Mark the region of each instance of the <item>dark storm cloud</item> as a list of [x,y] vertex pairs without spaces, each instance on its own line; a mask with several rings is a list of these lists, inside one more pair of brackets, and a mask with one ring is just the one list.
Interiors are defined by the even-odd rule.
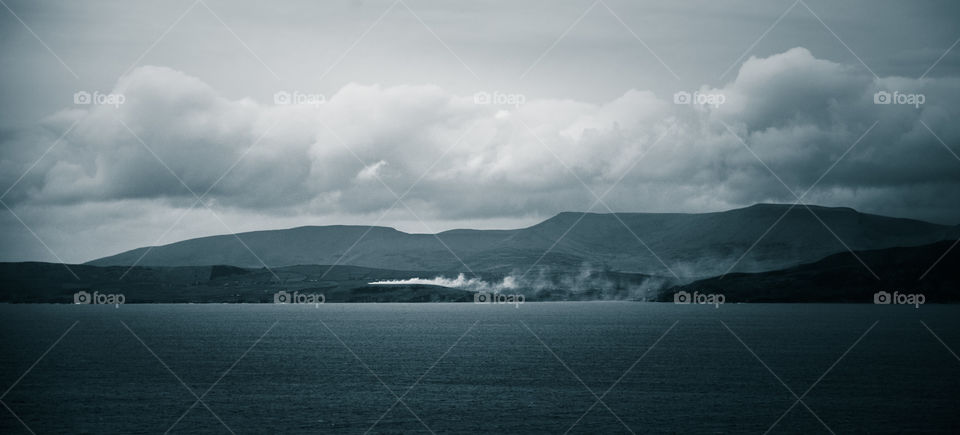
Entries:
[[[0,132],[0,186],[13,186],[2,200],[68,260],[83,260],[130,247],[204,234],[319,223],[377,223],[426,232],[461,226],[515,226],[568,210],[607,211],[590,190],[616,211],[712,211],[763,202],[790,202],[816,183],[804,201],[949,223],[959,222],[960,162],[953,154],[960,136],[956,123],[960,93],[958,50],[950,50],[956,5],[936,2],[876,9],[871,3],[834,4],[811,2],[793,8],[764,38],[757,39],[794,2],[718,5],[711,2],[656,6],[610,1],[587,11],[592,2],[563,4],[550,15],[531,5],[480,3],[456,12],[444,3],[414,2],[383,14],[391,3],[304,4],[286,9],[209,1],[169,27],[192,4],[153,6],[143,13],[119,4],[72,4],[60,9],[17,1],[9,4],[81,79],[75,79],[13,16],[4,17],[3,128]],[[3,216],[3,258],[48,258],[49,254],[10,213]],[[71,96],[82,90],[123,96],[122,104],[74,105]],[[923,104],[875,104],[876,93],[924,96]],[[308,99],[323,93],[322,104],[275,104],[274,94],[283,91]],[[477,92],[485,93],[521,104],[476,104]],[[712,99],[705,104],[675,104],[677,92]],[[226,216],[229,227],[208,215],[207,206]],[[190,212],[188,207],[209,190],[202,205]],[[396,195],[407,195],[393,210]]]
[[[477,105],[471,96],[456,96],[434,86],[346,86],[320,105],[278,105],[224,98],[204,82],[172,69],[143,66],[119,82],[112,92],[126,97],[121,106],[98,105],[60,113],[47,122],[62,127],[77,120],[77,127],[8,194],[9,203],[57,204],[130,199],[157,199],[187,205],[210,188],[209,199],[221,206],[270,212],[361,213],[384,210],[396,200],[384,184],[399,195],[416,183],[405,200],[433,218],[516,216],[531,210],[582,210],[594,201],[587,188],[600,195],[629,169],[610,201],[620,209],[663,209],[671,206],[697,210],[795,199],[777,177],[799,194],[813,184],[841,155],[847,155],[809,195],[809,201],[837,202],[867,210],[885,206],[858,195],[862,190],[890,190],[884,203],[895,200],[904,184],[952,195],[960,178],[959,166],[924,123],[948,144],[960,138],[949,121],[957,115],[958,81],[950,78],[875,78],[854,66],[817,59],[807,49],[797,48],[765,58],[749,58],[729,84],[717,89],[703,87],[691,95],[716,95],[724,100],[715,106],[674,104],[672,97],[631,90],[610,103],[592,104],[566,100],[531,100],[518,107]],[[23,150],[18,140],[4,143],[7,185],[40,156]],[[880,91],[923,96],[923,105],[875,104],[874,97]],[[951,219],[957,216],[933,203],[928,211],[897,210],[898,214]],[[648,185],[658,185],[656,195],[633,190]],[[876,122],[876,126],[848,154],[847,150]],[[46,129],[46,140],[53,138],[55,129]]]

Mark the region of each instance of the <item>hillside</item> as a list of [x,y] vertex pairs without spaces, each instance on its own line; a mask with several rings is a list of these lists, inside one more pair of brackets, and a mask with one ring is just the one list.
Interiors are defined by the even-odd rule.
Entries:
[[943,241],[918,247],[884,249],[856,252],[857,256],[879,276],[880,280],[873,276],[852,254],[847,252],[832,255],[818,261],[782,270],[759,273],[736,273],[697,281],[662,291],[659,300],[672,301],[674,292],[681,291],[720,294],[725,295],[727,302],[839,302],[872,303],[874,293],[881,291],[924,295],[927,303],[960,302],[960,246],[950,250],[955,241]]

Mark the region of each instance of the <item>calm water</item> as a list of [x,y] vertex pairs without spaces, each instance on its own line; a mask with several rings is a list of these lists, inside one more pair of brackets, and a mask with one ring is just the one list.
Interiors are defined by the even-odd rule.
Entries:
[[[519,307],[466,304],[385,304],[300,306],[248,305],[154,305],[148,306],[0,305],[0,366],[4,402],[35,433],[321,433],[455,433],[617,433],[723,433],[763,433],[774,425],[771,433],[877,432],[960,432],[960,361],[924,327],[924,323],[954,350],[960,350],[960,306],[789,305],[740,305],[710,306],[627,303],[529,303]],[[29,433],[8,409],[0,409],[0,433]],[[74,328],[18,382],[16,382],[72,324]],[[875,326],[851,350],[851,346],[876,322]],[[787,412],[796,400],[791,391],[804,400]]]

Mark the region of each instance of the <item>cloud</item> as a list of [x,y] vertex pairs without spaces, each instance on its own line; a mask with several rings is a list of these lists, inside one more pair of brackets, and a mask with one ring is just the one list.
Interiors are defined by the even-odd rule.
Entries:
[[[817,183],[804,199],[812,203],[849,206],[867,211],[956,223],[960,214],[960,163],[940,141],[954,148],[960,139],[957,123],[960,79],[953,77],[914,79],[899,77],[876,78],[858,64],[841,64],[817,58],[804,47],[767,57],[747,59],[728,84],[685,91],[725,96],[721,105],[675,104],[671,96],[633,89],[606,103],[528,98],[520,107],[475,103],[472,95],[454,95],[435,85],[346,85],[319,105],[283,105],[223,97],[216,89],[187,73],[163,67],[140,67],[118,81],[112,92],[126,96],[122,106],[86,105],[60,111],[31,128],[0,132],[0,182],[9,187],[39,160],[3,199],[15,209],[146,201],[176,209],[189,207],[200,194],[232,214],[370,216],[384,212],[399,196],[426,221],[547,216],[563,210],[585,210],[617,182],[604,201],[617,211],[709,211],[769,201],[786,202],[796,199],[776,178],[799,195]],[[877,91],[925,95],[924,105],[874,104]],[[76,121],[76,127],[41,160],[40,156]]]
[[356,179],[360,181],[367,181],[379,179],[381,177],[380,173],[382,168],[389,164],[384,160],[380,160],[373,164],[365,166],[361,171],[357,174]]

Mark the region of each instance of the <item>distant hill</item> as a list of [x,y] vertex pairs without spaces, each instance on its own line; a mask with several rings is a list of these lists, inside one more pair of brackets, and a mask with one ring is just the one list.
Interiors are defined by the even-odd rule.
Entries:
[[271,268],[302,264],[341,264],[377,268],[453,272],[466,270],[460,259],[473,271],[523,271],[535,264],[545,268],[579,268],[589,264],[597,269],[668,276],[672,272],[687,279],[722,274],[750,249],[733,271],[750,272],[773,270],[813,261],[838,252],[921,245],[960,237],[960,227],[861,213],[849,208],[810,207],[816,215],[802,206],[793,207],[756,246],[751,247],[788,209],[789,205],[761,204],[723,212],[695,214],[669,213],[627,213],[605,214],[565,212],[527,228],[512,230],[453,230],[436,234],[411,234],[384,227],[350,226],[314,226],[197,238],[152,248],[139,248],[86,263],[92,265],[198,266],[229,265],[240,267],[262,267],[261,260]]
[[[26,262],[22,263],[0,263],[0,302],[29,303],[73,303],[74,294],[81,291],[91,294],[123,294],[126,303],[272,303],[277,292],[323,295],[326,302],[472,302],[477,291],[525,294],[529,301],[570,300],[653,300],[660,289],[674,282],[644,275],[609,272],[574,271],[569,274],[531,274],[519,285],[503,288],[494,287],[504,282],[505,275],[493,273],[470,275],[464,285],[448,284],[458,277],[424,272],[377,269],[354,266],[338,266],[310,265],[281,267],[270,270],[229,266],[137,267],[111,266],[67,265],[52,263]],[[402,281],[418,278],[429,282],[415,283]]]
[[74,294],[80,291],[105,294],[123,294],[127,303],[272,303],[277,292],[282,291],[324,295],[326,302],[460,302],[473,300],[473,291],[425,285],[391,286],[368,286],[369,282],[431,275],[417,272],[375,269],[352,266],[294,266],[272,269],[248,269],[229,266],[145,267],[69,265],[70,271],[62,264],[52,263],[27,262],[23,263],[0,263],[0,302],[31,303],[73,303]]
[[[79,280],[61,263],[0,263],[0,302],[71,303],[76,292],[125,295],[126,303],[220,303],[225,302],[272,303],[277,292],[323,294],[326,302],[472,302],[477,291],[524,295],[527,301],[600,300],[672,301],[676,292],[725,295],[726,302],[838,302],[871,303],[876,292],[924,295],[927,303],[960,303],[960,246],[950,250],[955,241],[942,241],[922,246],[889,248],[833,254],[817,261],[780,270],[757,273],[737,273],[694,281],[681,286],[673,279],[647,275],[585,269],[531,274],[522,277],[491,272],[463,276],[455,283],[456,275],[343,266],[302,265],[267,269],[224,266],[145,267],[101,266],[69,265]],[[859,261],[864,261],[881,279],[876,278]],[[504,286],[510,279],[513,285]]]
[[[842,302],[871,303],[875,292],[910,294],[924,294],[927,303],[960,302],[960,245],[950,250],[955,241],[944,241],[919,247],[893,248],[856,252],[858,258],[847,252],[832,255],[818,261],[782,270],[759,273],[736,273],[697,281],[663,291],[658,299],[671,302],[676,291],[698,292],[705,294],[723,294],[728,302]],[[874,277],[860,261],[867,264],[880,278]]]

